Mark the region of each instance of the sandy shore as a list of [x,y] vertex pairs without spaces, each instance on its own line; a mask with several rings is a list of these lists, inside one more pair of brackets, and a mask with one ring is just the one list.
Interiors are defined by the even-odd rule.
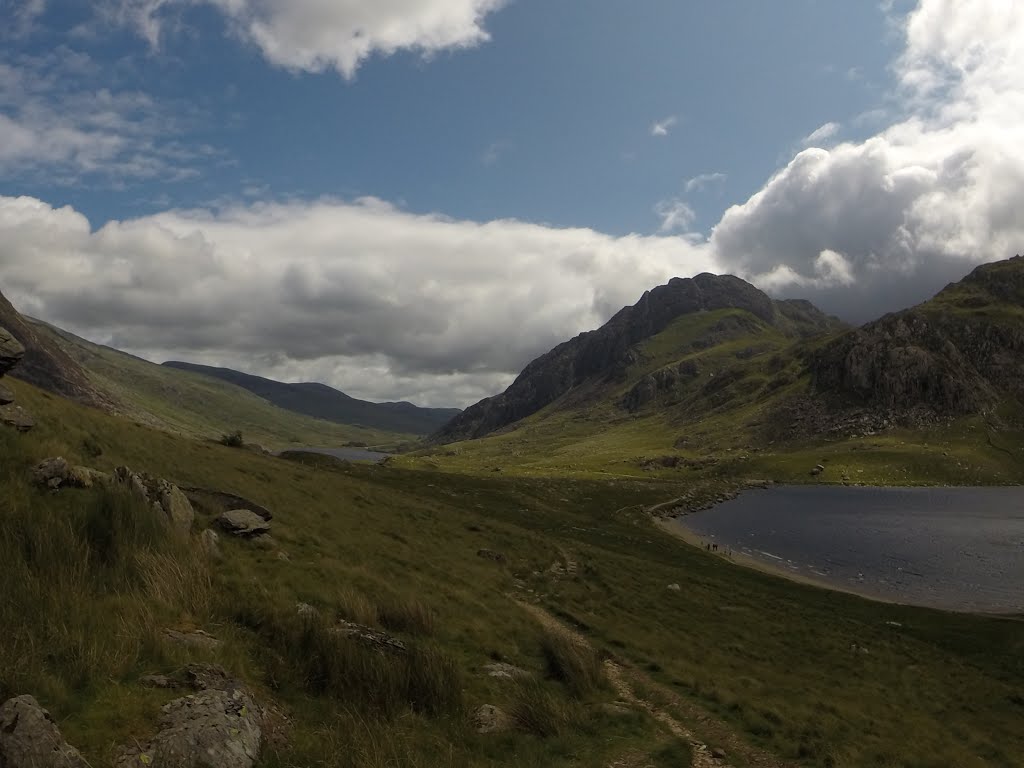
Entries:
[[[827,590],[846,593],[879,602],[894,604],[902,604],[897,601],[864,591],[860,591],[841,584],[781,565],[732,549],[730,555],[722,550],[712,553],[723,560],[739,566],[749,568],[794,582]],[[692,531],[679,519],[655,519],[655,525],[662,530],[692,546],[703,550],[706,540]]]

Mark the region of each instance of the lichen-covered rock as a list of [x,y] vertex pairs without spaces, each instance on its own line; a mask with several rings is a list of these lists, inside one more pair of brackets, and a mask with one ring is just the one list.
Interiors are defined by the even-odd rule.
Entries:
[[0,707],[0,768],[89,768],[87,764],[77,750],[66,743],[52,717],[32,696],[24,695],[9,700]]
[[220,645],[220,641],[216,638],[202,630],[196,630],[187,632],[171,629],[165,629],[163,633],[164,637],[177,644],[202,650],[212,650]]
[[17,365],[21,360],[25,353],[25,348],[9,331],[4,328],[0,327],[0,376],[5,374]]
[[119,768],[126,768],[145,765],[155,768],[252,768],[259,756],[262,739],[262,714],[251,695],[242,687],[230,687],[224,690],[210,689],[172,701],[163,707],[159,722],[159,731],[152,741],[124,748],[115,765]]
[[206,529],[199,535],[199,546],[207,557],[211,559],[218,559],[221,555],[219,544],[219,535],[211,529]]
[[331,631],[337,634],[352,639],[370,647],[382,653],[389,653],[404,654],[408,652],[408,648],[403,641],[385,632],[367,626],[346,621],[341,621],[337,627]]
[[496,706],[488,704],[483,704],[473,713],[472,720],[473,724],[478,733],[484,734],[505,732],[511,728],[511,721],[508,715],[502,710]]
[[218,525],[226,532],[234,536],[247,537],[258,536],[270,531],[270,523],[255,513],[246,509],[238,509],[224,512],[217,520]]
[[63,484],[70,467],[67,461],[61,457],[53,457],[44,460],[35,466],[32,471],[33,482],[42,486],[50,486],[52,480],[58,481],[57,485]]
[[9,404],[14,402],[15,397],[11,390],[0,383],[0,406]]
[[13,428],[19,432],[26,433],[35,427],[35,421],[31,415],[20,406],[15,404],[0,405],[0,423]]
[[159,481],[157,489],[159,495],[158,500],[173,529],[183,535],[189,535],[195,516],[194,509],[185,494],[176,486],[166,481]]
[[484,670],[489,677],[501,679],[513,680],[527,678],[531,676],[530,672],[524,669],[508,663],[500,662],[493,662],[485,665]]

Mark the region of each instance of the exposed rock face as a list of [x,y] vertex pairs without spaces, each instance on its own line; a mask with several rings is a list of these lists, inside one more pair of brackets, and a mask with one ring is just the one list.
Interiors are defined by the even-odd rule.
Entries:
[[187,632],[171,629],[165,629],[163,633],[164,637],[177,644],[202,650],[210,650],[214,649],[220,645],[220,641],[216,638],[202,630],[196,630]]
[[93,386],[81,366],[61,349],[58,345],[45,334],[37,333],[36,326],[24,319],[4,296],[0,293],[0,324],[16,337],[24,348],[24,356],[13,375],[42,389],[84,404],[110,411],[115,410],[113,400]]
[[17,365],[24,356],[25,350],[23,346],[9,331],[4,328],[0,327],[0,376],[4,375]]
[[1024,258],[1017,258],[980,267],[961,282],[947,287],[934,299],[918,307],[890,315],[840,337],[813,355],[809,363],[817,391],[839,395],[854,403],[900,415],[915,410],[920,417],[923,408],[937,416],[957,416],[984,411],[1004,395],[1024,396],[1024,325],[1019,311],[1024,305]]
[[409,650],[403,641],[385,632],[367,626],[346,621],[341,621],[337,627],[332,630],[334,633],[348,637],[369,646],[382,653],[390,653],[405,654]]
[[263,713],[248,690],[217,667],[208,665],[192,665],[175,675],[171,682],[182,680],[199,693],[173,700],[162,708],[157,735],[147,743],[139,743],[123,748],[115,764],[119,768],[147,765],[157,768],[251,768],[258,759],[262,742]]
[[22,433],[30,431],[35,425],[35,421],[29,413],[19,406],[14,404],[0,406],[0,423],[12,428]]
[[248,509],[238,509],[225,512],[217,518],[218,525],[226,532],[232,535],[242,537],[254,537],[262,535],[270,530],[270,523],[257,514]]
[[221,554],[219,546],[219,535],[211,529],[206,529],[199,535],[199,543],[201,548],[208,558],[215,560],[220,558]]
[[0,768],[88,768],[88,764],[76,750],[65,742],[52,716],[32,696],[24,695],[9,700],[0,707]]
[[15,397],[11,390],[1,384],[0,385],[0,406],[7,405],[14,402]]
[[532,677],[530,672],[514,665],[502,662],[495,662],[484,665],[484,669],[488,676],[494,678],[511,680],[522,679]]
[[175,485],[165,480],[134,472],[126,466],[116,467],[113,474],[114,482],[129,490],[143,501],[150,504],[165,516],[172,529],[183,536],[187,536],[190,532],[195,516],[194,510],[187,496]]
[[745,310],[758,319],[799,335],[811,335],[818,331],[839,329],[843,325],[804,302],[776,302],[750,284],[734,276],[717,276],[705,273],[691,279],[676,278],[644,294],[637,304],[624,308],[599,329],[582,334],[531,362],[505,392],[477,403],[452,420],[433,436],[433,441],[443,443],[481,437],[534,413],[585,381],[595,377],[616,378],[628,362],[634,345],[664,330],[675,319],[686,314],[734,308]]

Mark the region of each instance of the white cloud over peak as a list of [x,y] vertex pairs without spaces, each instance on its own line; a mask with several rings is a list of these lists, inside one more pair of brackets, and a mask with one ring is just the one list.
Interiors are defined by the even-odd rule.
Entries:
[[663,233],[686,233],[696,219],[696,213],[684,200],[674,198],[661,201],[655,206],[655,213],[661,220],[659,231]]
[[260,373],[306,379],[322,378],[354,395],[411,399],[434,405],[465,404],[502,388],[530,360],[565,339],[599,325],[646,290],[673,277],[716,269],[707,249],[677,237],[610,236],[586,229],[559,229],[510,220],[477,223],[404,212],[376,199],[240,206],[222,211],[176,211],[108,224],[96,230],[73,208],[55,209],[33,198],[0,198],[0,262],[4,292],[21,309],[98,341],[148,356],[217,362]]
[[668,136],[671,130],[678,122],[678,118],[675,116],[670,116],[653,123],[650,129],[650,135],[657,137],[663,137]]
[[701,190],[712,184],[719,183],[724,183],[728,178],[726,174],[718,172],[700,174],[688,179],[684,186],[687,193]]
[[332,69],[351,79],[363,61],[375,54],[387,56],[407,49],[428,55],[447,50],[473,47],[490,39],[483,22],[485,18],[505,4],[506,0],[114,0],[114,17],[132,24],[154,47],[158,47],[163,24],[186,6],[201,3],[212,5],[224,16],[235,35],[256,46],[271,64],[296,71],[320,72]]
[[1024,250],[1024,134],[1024,4],[1005,0],[922,0],[903,22],[906,46],[895,66],[905,113],[902,119],[862,142],[843,142],[830,149],[806,148],[745,203],[729,208],[713,231],[711,243],[723,265],[788,295],[805,295],[850,318],[863,319],[922,300],[976,264],[1008,257]]

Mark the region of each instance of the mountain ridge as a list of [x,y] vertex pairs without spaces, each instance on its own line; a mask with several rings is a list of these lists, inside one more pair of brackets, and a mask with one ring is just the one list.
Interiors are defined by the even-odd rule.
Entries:
[[285,383],[228,368],[208,366],[181,361],[165,361],[162,366],[223,380],[247,390],[286,410],[329,421],[403,433],[427,435],[459,413],[459,409],[443,409],[423,408],[407,402],[394,402],[376,403],[360,400],[325,384],[317,382]]

